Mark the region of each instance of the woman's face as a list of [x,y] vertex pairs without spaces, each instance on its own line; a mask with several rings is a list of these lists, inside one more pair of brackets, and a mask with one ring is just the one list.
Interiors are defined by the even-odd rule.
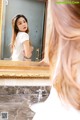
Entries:
[[28,26],[27,22],[26,21],[23,17],[20,17],[17,22],[17,26],[19,30],[19,31],[24,32],[27,30]]

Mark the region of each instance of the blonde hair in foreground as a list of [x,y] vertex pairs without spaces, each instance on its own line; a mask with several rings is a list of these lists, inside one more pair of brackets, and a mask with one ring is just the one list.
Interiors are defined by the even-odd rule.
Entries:
[[51,77],[53,84],[57,90],[60,97],[60,98],[69,103],[75,108],[78,110],[80,110],[80,75],[80,4],[74,4],[76,5],[68,4],[56,4],[56,1],[58,0],[51,0],[51,7],[52,13],[53,25],[50,42],[49,47],[49,58],[51,65]]

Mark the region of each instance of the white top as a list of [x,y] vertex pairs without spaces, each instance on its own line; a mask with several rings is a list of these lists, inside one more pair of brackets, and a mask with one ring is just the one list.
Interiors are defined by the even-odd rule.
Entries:
[[69,106],[64,104],[59,98],[59,97],[55,89],[55,88],[52,87],[51,90],[50,94],[46,101],[41,103],[35,104],[31,106],[31,110],[35,112],[35,114],[32,120],[80,120],[80,111],[78,111],[71,106],[69,104]]
[[24,56],[23,51],[24,50],[23,47],[23,42],[27,40],[29,40],[29,35],[27,33],[23,32],[18,32],[15,42],[14,51],[13,49],[12,59],[13,61],[24,60]]

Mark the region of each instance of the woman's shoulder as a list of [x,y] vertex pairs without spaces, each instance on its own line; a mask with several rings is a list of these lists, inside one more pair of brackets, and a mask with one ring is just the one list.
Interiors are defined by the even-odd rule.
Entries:
[[71,119],[75,120],[79,120],[80,118],[80,112],[79,112],[73,108],[71,106],[69,109],[69,106],[65,105],[61,102],[55,89],[56,88],[51,88],[51,91],[49,96],[47,100],[44,102],[32,105],[31,108],[31,110],[35,112],[35,116],[34,116],[33,120],[55,120],[53,119],[57,120],[61,120],[59,119],[64,120],[71,120]]
[[21,42],[24,42],[25,40],[29,40],[29,34],[25,32],[18,32],[17,37],[17,39],[21,40]]
[[29,36],[29,34],[25,32],[18,32],[18,36]]

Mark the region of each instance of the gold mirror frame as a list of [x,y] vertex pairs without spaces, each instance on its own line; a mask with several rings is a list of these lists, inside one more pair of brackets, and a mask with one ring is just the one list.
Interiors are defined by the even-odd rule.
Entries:
[[[49,66],[43,66],[41,65],[40,67],[39,62],[35,62],[19,61],[12,61],[4,60],[0,60],[0,79],[5,78],[9,78],[7,79],[12,78],[31,78],[29,79],[34,78],[38,79],[36,78],[45,79],[49,79]],[[47,54],[47,52],[45,52],[47,50],[49,35],[47,33],[51,30],[49,29],[50,27],[50,19],[49,12],[48,8],[49,10],[49,5],[47,0],[46,1],[46,20],[44,28],[45,30],[44,35],[45,33],[44,37],[44,53],[45,53],[44,57],[46,58]],[[0,34],[2,29],[2,21],[3,5],[3,0],[1,0],[0,3]],[[1,52],[1,46],[2,48],[1,43],[2,43],[1,38],[1,34],[0,35],[0,54]]]
[[44,79],[49,79],[49,66],[42,66],[38,63],[40,62],[34,62],[20,61],[14,61],[16,62],[12,61],[6,61],[0,60],[0,78],[29,78],[33,79],[31,78]]

